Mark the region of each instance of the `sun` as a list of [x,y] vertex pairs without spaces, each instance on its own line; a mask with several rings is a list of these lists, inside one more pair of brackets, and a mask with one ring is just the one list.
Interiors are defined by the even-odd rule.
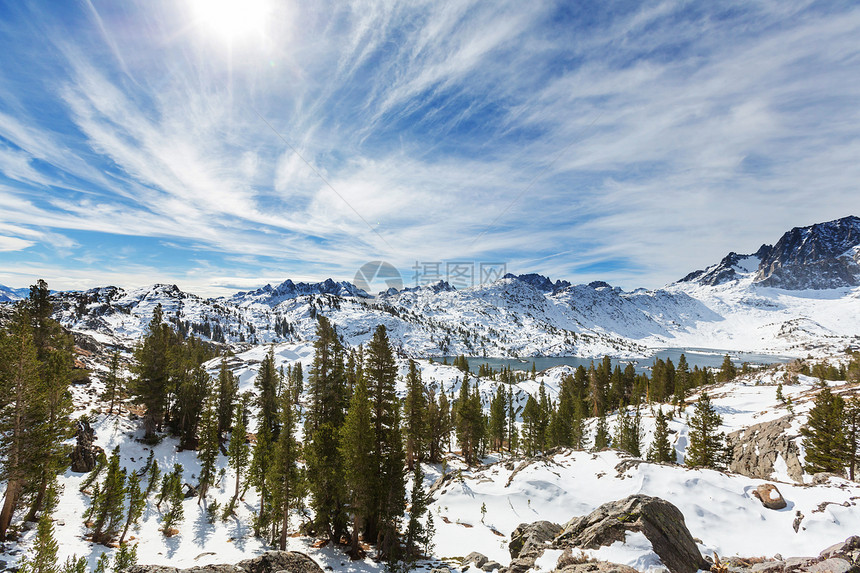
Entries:
[[262,34],[269,12],[269,6],[265,0],[191,0],[196,19],[203,27],[224,38],[232,40],[253,34]]

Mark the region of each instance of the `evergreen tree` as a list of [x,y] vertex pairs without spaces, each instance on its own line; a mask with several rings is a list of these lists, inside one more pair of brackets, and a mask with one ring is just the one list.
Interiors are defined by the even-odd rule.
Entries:
[[226,354],[222,354],[219,373],[218,382],[217,410],[218,416],[218,426],[217,431],[219,438],[219,444],[223,439],[224,434],[231,429],[232,416],[238,393],[238,380],[231,370],[227,366]]
[[847,455],[846,459],[849,472],[849,479],[855,481],[855,473],[858,460],[858,456],[860,456],[860,397],[855,395],[846,401],[844,413],[845,417],[845,428],[847,451]]
[[178,369],[176,378],[177,386],[176,400],[173,407],[171,427],[176,434],[180,436],[180,449],[197,449],[199,423],[206,397],[210,392],[212,380],[201,363],[197,363],[197,359],[193,355],[182,359],[186,364]]
[[722,419],[710,403],[710,399],[707,393],[703,392],[696,406],[692,417],[688,420],[689,434],[689,444],[686,451],[685,462],[686,466],[720,469],[724,468],[727,462],[726,456],[725,435],[718,430],[722,423]]
[[268,478],[271,484],[270,489],[272,496],[272,528],[271,543],[277,543],[281,551],[286,550],[290,510],[298,500],[303,497],[300,472],[297,464],[300,446],[294,436],[295,426],[295,416],[293,398],[293,394],[288,391],[281,396],[281,426]]
[[0,408],[0,477],[7,484],[0,516],[0,542],[6,542],[6,533],[25,487],[39,473],[36,456],[29,454],[37,450],[37,431],[40,413],[34,402],[33,390],[39,383],[39,364],[29,314],[24,307],[18,306],[12,321],[5,330],[0,330],[0,402],[6,407]]
[[727,353],[724,357],[720,370],[718,374],[718,380],[722,382],[730,381],[734,379],[737,375],[737,369],[733,363],[729,355]]
[[120,353],[118,349],[115,349],[111,357],[111,361],[109,369],[104,381],[104,390],[101,396],[101,399],[109,403],[109,409],[108,414],[112,415],[115,407],[123,391],[124,382],[120,372]]
[[498,384],[496,388],[496,392],[491,402],[488,429],[491,444],[491,448],[501,452],[506,437],[507,421],[506,415],[507,397],[504,385]]
[[32,557],[24,559],[20,565],[19,573],[59,573],[60,569],[57,564],[57,554],[59,546],[54,535],[53,521],[51,516],[56,502],[56,492],[54,483],[51,483],[46,493],[45,506],[38,521],[36,537],[34,541],[34,552]]
[[200,463],[200,469],[198,491],[198,504],[205,498],[209,488],[214,483],[216,476],[216,467],[220,444],[219,425],[220,416],[218,410],[219,396],[211,393],[205,401],[200,427],[200,436],[197,456]]
[[618,449],[626,452],[635,457],[641,457],[641,416],[638,406],[633,415],[629,415],[627,409],[622,409],[618,414],[616,424],[616,433],[614,441],[614,446]]
[[431,498],[424,490],[424,474],[420,463],[416,463],[413,468],[412,479],[413,485],[410,497],[409,519],[406,534],[406,544],[407,560],[410,564],[415,562],[419,556],[421,547],[426,546],[430,541],[429,532],[421,520],[427,512]]
[[236,477],[234,494],[224,511],[224,517],[231,515],[239,498],[242,479],[248,459],[248,449],[246,445],[246,429],[244,421],[244,405],[240,403],[235,406],[235,413],[233,419],[231,436],[228,448],[228,464],[235,471]]
[[249,482],[257,488],[260,499],[260,507],[255,524],[254,531],[256,536],[261,536],[262,532],[269,524],[268,519],[271,515],[269,508],[271,501],[267,477],[272,460],[274,447],[279,431],[278,406],[277,400],[278,374],[275,367],[273,349],[270,349],[266,357],[262,362],[255,381],[258,391],[258,415],[256,441],[253,448],[251,465],[249,473]]
[[312,368],[310,372],[308,394],[309,402],[305,423],[305,456],[312,507],[315,515],[314,524],[318,530],[326,533],[331,543],[335,545],[345,531],[348,518],[346,510],[347,499],[343,491],[343,461],[340,451],[340,430],[344,422],[348,403],[343,349],[333,325],[320,314],[317,318],[317,340],[314,345],[315,352]]
[[676,459],[675,451],[669,441],[669,436],[667,419],[659,407],[656,417],[654,437],[647,455],[648,460],[654,462],[667,462],[674,463]]
[[[150,494],[154,491],[161,478],[161,472],[157,460],[152,459],[147,472],[147,486],[144,494],[144,498],[148,498]],[[153,454],[152,450],[150,455]]]
[[374,472],[373,486],[371,490],[371,512],[366,531],[366,539],[377,538],[377,550],[380,558],[389,559],[395,557],[398,544],[398,523],[404,511],[405,497],[404,455],[400,428],[399,407],[395,391],[395,383],[397,371],[385,326],[379,324],[368,346],[364,371],[367,378],[368,392],[371,404],[372,444],[372,457]]
[[106,545],[117,536],[124,517],[124,499],[126,491],[125,482],[125,471],[120,468],[119,451],[119,445],[114,450],[108,463],[106,478],[100,490],[99,496],[92,501],[96,508],[92,515],[94,523],[92,529],[92,538],[93,542]]
[[175,528],[183,518],[184,512],[183,503],[184,497],[182,489],[182,475],[183,469],[180,464],[174,464],[174,468],[172,473],[166,476],[165,498],[169,506],[162,519],[162,526],[161,531],[166,536],[172,536],[177,532]]
[[819,392],[814,401],[814,406],[810,411],[806,425],[800,429],[806,454],[804,468],[810,474],[825,472],[843,474],[848,457],[848,442],[845,431],[845,405],[842,397],[831,393],[829,388],[825,387]]
[[146,413],[144,417],[145,439],[151,441],[155,439],[155,433],[161,430],[168,404],[168,396],[170,380],[170,366],[169,351],[174,341],[175,335],[168,325],[163,322],[163,311],[160,302],[155,308],[145,336],[142,342],[134,351],[136,377],[132,382],[130,389],[135,399],[146,407]]
[[539,451],[541,439],[540,434],[540,415],[538,401],[531,395],[529,395],[522,414],[523,426],[522,424],[523,438],[523,445],[526,455],[533,456]]
[[413,468],[416,460],[420,462],[424,460],[425,454],[424,445],[426,441],[426,419],[427,403],[421,375],[414,360],[410,360],[407,378],[407,392],[404,403],[404,432],[406,440],[406,454],[407,466],[410,472]]
[[610,446],[610,437],[606,417],[602,415],[597,418],[593,448],[596,452]]
[[480,397],[476,386],[474,394],[469,383],[468,374],[464,374],[457,400],[455,404],[456,430],[457,440],[466,463],[471,466],[477,462],[479,454],[480,442],[483,436],[484,423]]
[[135,472],[131,472],[126,489],[126,498],[128,507],[125,524],[119,540],[120,547],[123,547],[126,536],[130,528],[136,525],[142,514],[146,504],[146,497],[140,486],[140,476]]
[[373,489],[376,476],[373,455],[373,443],[369,438],[373,435],[370,402],[364,377],[360,375],[356,380],[348,412],[341,433],[340,452],[344,461],[345,479],[350,501],[350,507],[353,517],[352,550],[351,555],[356,559],[359,554],[359,535],[373,511]]

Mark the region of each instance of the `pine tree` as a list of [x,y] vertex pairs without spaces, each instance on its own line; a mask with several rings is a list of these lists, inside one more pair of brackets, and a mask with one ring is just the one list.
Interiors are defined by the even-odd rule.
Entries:
[[200,427],[200,436],[197,456],[200,463],[200,469],[198,491],[198,504],[205,498],[209,488],[214,483],[216,476],[216,467],[220,444],[219,427],[219,412],[217,411],[219,396],[211,393],[205,402]]
[[427,404],[421,375],[414,360],[410,360],[407,378],[407,392],[404,403],[404,431],[406,439],[406,454],[407,466],[410,472],[413,468],[416,460],[420,462],[424,460],[425,454],[424,445],[426,441],[426,418]]
[[126,498],[128,507],[125,524],[121,535],[119,541],[120,546],[123,547],[126,536],[130,528],[136,525],[142,514],[146,504],[146,497],[140,486],[140,476],[135,472],[131,472],[126,489]]
[[420,521],[427,512],[431,498],[424,490],[424,474],[420,463],[416,463],[413,468],[412,477],[413,485],[410,497],[409,520],[407,525],[406,540],[407,563],[414,563],[419,556],[421,547],[426,546],[430,541],[427,528]]
[[733,363],[729,355],[727,353],[724,357],[720,370],[717,376],[719,381],[724,382],[733,380],[737,375],[737,369]]
[[616,425],[616,434],[614,440],[614,447],[618,449],[626,452],[635,457],[641,457],[641,416],[638,406],[631,417],[625,408],[618,412]]
[[506,438],[506,412],[507,398],[505,389],[502,384],[498,384],[493,398],[490,405],[490,414],[488,428],[488,432],[491,444],[491,448],[497,451],[501,451]]
[[115,407],[122,393],[124,384],[120,371],[120,353],[118,349],[115,349],[111,357],[111,361],[109,369],[104,381],[104,390],[101,395],[101,399],[109,403],[109,409],[108,414],[112,415]]
[[226,354],[222,354],[218,380],[217,410],[218,416],[218,426],[217,431],[219,438],[219,444],[223,439],[224,434],[230,430],[234,408],[238,393],[238,380],[231,370],[227,366]]
[[56,491],[54,483],[51,483],[46,493],[45,506],[38,521],[36,537],[34,541],[34,552],[31,558],[26,559],[20,564],[19,573],[59,573],[59,568],[57,562],[57,554],[59,547],[54,534],[53,520],[51,516],[56,502]]
[[654,437],[647,456],[648,460],[654,462],[667,462],[674,463],[676,459],[675,451],[669,441],[668,425],[667,420],[661,409],[659,408],[656,416]]
[[171,425],[174,432],[180,436],[180,449],[197,449],[199,424],[205,400],[213,383],[211,377],[206,371],[202,364],[198,363],[195,357],[191,356],[183,359],[186,365],[178,369],[176,399],[173,407]]
[[175,335],[168,325],[163,322],[163,311],[160,303],[155,307],[146,335],[141,343],[134,351],[135,365],[134,372],[136,376],[132,383],[130,390],[135,399],[146,407],[146,413],[144,418],[145,440],[154,441],[156,432],[161,430],[168,404],[168,394],[170,387],[170,364],[169,351],[174,341]]
[[364,377],[360,375],[356,380],[349,408],[341,433],[340,452],[344,462],[344,474],[350,501],[350,509],[353,515],[352,557],[357,558],[359,554],[359,535],[373,511],[373,495],[372,491],[376,477],[373,459],[373,443],[369,438],[373,435],[370,402]]
[[295,426],[295,413],[292,393],[288,391],[281,396],[281,424],[280,431],[268,477],[272,496],[272,505],[273,514],[271,520],[273,526],[271,540],[273,544],[277,541],[280,551],[286,550],[290,510],[303,495],[300,472],[297,464],[300,446],[294,436]]
[[244,421],[244,413],[245,409],[243,403],[238,403],[235,408],[235,413],[233,419],[231,436],[228,448],[228,464],[234,471],[236,475],[235,488],[234,494],[229,503],[224,510],[224,518],[232,514],[236,503],[240,495],[241,484],[248,458],[248,449],[246,445],[246,429]]
[[39,365],[29,314],[24,307],[18,306],[12,321],[5,330],[0,331],[0,402],[6,406],[0,410],[0,477],[7,484],[2,508],[0,512],[0,542],[6,542],[6,533],[25,487],[38,471],[36,457],[28,454],[36,450],[37,439],[36,432],[40,413],[33,403],[33,388],[38,385]]
[[106,545],[115,538],[123,521],[124,513],[124,499],[126,491],[125,484],[125,471],[120,468],[119,445],[114,450],[108,463],[106,478],[100,490],[99,496],[92,501],[96,508],[92,516],[94,522],[92,536],[93,542]]
[[540,448],[540,442],[539,419],[540,415],[538,401],[531,395],[529,395],[525,406],[522,413],[522,417],[523,423],[522,427],[523,435],[523,445],[526,455],[533,456],[537,453]]
[[846,460],[849,473],[849,480],[855,481],[855,476],[856,468],[860,454],[860,397],[854,395],[846,402],[844,411],[845,417],[845,428],[847,452]]
[[474,394],[472,393],[468,375],[464,373],[464,376],[454,410],[456,419],[456,428],[457,440],[460,446],[464,459],[469,466],[478,462],[480,443],[484,433],[484,422],[480,396],[476,385]]
[[806,425],[800,429],[806,454],[804,467],[805,471],[811,474],[825,472],[843,474],[848,460],[848,442],[845,431],[845,404],[842,397],[831,393],[829,388],[825,387],[819,392],[814,401],[814,406],[810,411]]
[[390,559],[396,555],[398,526],[405,504],[404,454],[400,428],[399,407],[395,391],[397,369],[384,325],[379,324],[368,346],[364,371],[367,379],[368,391],[371,404],[372,444],[372,456],[374,475],[371,491],[371,511],[366,530],[366,539],[377,538],[377,552],[381,558]]
[[184,497],[182,489],[182,475],[183,469],[180,464],[174,464],[174,468],[172,473],[166,476],[165,498],[169,506],[162,519],[162,526],[161,531],[166,536],[171,536],[177,532],[175,528],[182,520],[184,515],[183,501]]
[[[161,477],[161,472],[157,460],[152,459],[147,472],[147,486],[143,496],[146,498],[153,492],[158,484]],[[153,453],[151,450],[151,456]]]
[[274,444],[279,432],[278,406],[277,399],[278,376],[274,363],[274,354],[271,347],[258,372],[255,383],[258,389],[258,415],[256,441],[254,445],[249,476],[249,482],[257,488],[260,499],[260,508],[255,522],[254,531],[255,535],[259,537],[269,524],[268,520],[271,515],[269,508],[271,501],[271,494],[267,477],[273,456]]
[[597,418],[593,448],[596,452],[610,446],[610,437],[606,417],[602,415]]
[[343,425],[348,404],[343,348],[333,325],[321,314],[318,319],[314,359],[309,378],[308,396],[309,400],[305,424],[305,456],[312,507],[315,515],[315,527],[327,534],[331,544],[335,544],[345,531],[348,519],[346,511],[347,499],[342,489],[343,478],[343,461],[340,451],[340,429]]
[[722,419],[710,403],[710,399],[707,393],[703,392],[696,406],[692,417],[688,420],[689,434],[689,444],[686,451],[685,462],[686,466],[719,469],[724,468],[727,462],[726,458],[725,435],[718,430],[722,423]]

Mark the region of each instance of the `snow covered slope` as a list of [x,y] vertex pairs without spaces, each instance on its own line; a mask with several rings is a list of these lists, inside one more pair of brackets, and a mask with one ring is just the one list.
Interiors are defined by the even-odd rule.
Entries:
[[64,325],[106,341],[130,345],[144,332],[156,304],[162,304],[166,318],[185,331],[211,340],[240,346],[276,342],[301,342],[313,339],[317,314],[325,315],[337,325],[347,345],[366,343],[377,324],[385,324],[397,349],[411,356],[471,355],[475,356],[596,355],[640,356],[662,347],[692,347],[805,356],[810,353],[828,354],[860,343],[860,284],[851,277],[860,277],[860,219],[852,217],[787,232],[774,247],[763,245],[754,255],[729,254],[720,262],[661,289],[627,292],[598,281],[583,286],[535,275],[509,275],[493,283],[457,290],[445,283],[384,293],[374,299],[350,283],[328,280],[314,284],[290,282],[218,299],[205,299],[182,291],[173,284],[128,290],[116,287],[103,287],[84,292],[58,293],[58,316]]

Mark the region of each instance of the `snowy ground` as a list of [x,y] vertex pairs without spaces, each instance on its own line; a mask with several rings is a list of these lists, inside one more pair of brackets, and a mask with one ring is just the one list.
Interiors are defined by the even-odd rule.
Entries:
[[[426,567],[443,562],[456,569],[461,558],[476,550],[505,565],[511,560],[507,548],[511,531],[521,523],[546,519],[562,524],[573,517],[586,514],[603,503],[639,493],[661,497],[680,507],[688,526],[704,554],[757,556],[817,554],[820,550],[860,530],[860,485],[835,478],[823,485],[795,484],[778,471],[772,477],[789,504],[781,511],[766,510],[751,493],[763,481],[709,470],[692,470],[679,466],[634,463],[618,468],[628,457],[614,452],[562,451],[543,461],[527,463],[512,476],[523,460],[508,461],[504,455],[487,459],[490,465],[470,470],[452,453],[445,470],[461,473],[437,491],[431,509],[437,531],[432,561]],[[132,533],[142,563],[188,566],[238,561],[268,549],[251,531],[251,518],[257,499],[250,493],[239,507],[239,517],[210,524],[204,507],[193,498],[184,502],[185,517],[177,535],[166,539],[159,530],[162,516],[151,497],[139,530]],[[782,367],[751,375],[708,390],[728,432],[786,415],[786,406],[776,399],[776,383],[784,377]],[[90,387],[75,387],[75,400],[80,410],[95,416],[97,443],[107,452],[120,445],[122,464],[130,470],[142,467],[150,450],[136,439],[141,436],[139,422],[98,412],[104,408],[92,395],[101,388],[97,380]],[[93,568],[101,552],[113,550],[87,542],[81,516],[90,499],[78,489],[84,476],[67,472],[59,479],[64,489],[54,518],[61,559],[73,554],[86,556]],[[339,549],[312,547],[315,539],[292,537],[289,548],[306,552],[323,566],[338,571],[381,571],[383,567],[369,559],[350,563]],[[645,539],[631,534],[624,543],[592,553],[596,558],[607,559],[646,569],[660,565]],[[194,451],[177,452],[177,441],[167,438],[155,448],[155,457],[163,471],[180,462],[185,468],[184,481],[194,485],[199,468]],[[463,374],[453,367],[421,361],[423,381],[456,395]],[[542,381],[549,396],[556,398],[562,375],[571,367],[557,367],[517,385],[520,397],[537,392]],[[811,405],[815,380],[801,375],[797,385],[784,385],[783,394],[792,399],[800,423]],[[235,362],[242,390],[253,390],[253,378],[267,348],[259,347],[239,355]],[[307,373],[312,357],[311,347],[306,344],[274,346],[276,360],[283,365],[301,361]],[[687,441],[686,416],[692,412],[695,394],[685,412],[673,414],[669,423],[681,461]],[[229,467],[211,495],[222,505],[231,497],[235,480]],[[644,445],[649,445],[653,431],[653,409],[643,409]],[[442,475],[441,465],[425,465],[427,487]],[[495,382],[483,378],[477,381],[487,404],[495,388]],[[18,547],[27,552],[35,533],[27,531]],[[537,565],[543,570],[552,570],[552,553]],[[20,554],[0,556],[11,567]],[[804,516],[797,533],[792,526],[799,512]],[[847,386],[834,382],[834,390],[841,393]],[[302,517],[296,514],[292,527],[296,528]],[[400,361],[402,375],[408,362]],[[227,467],[223,455],[218,465]],[[614,416],[608,422],[612,431]]]

